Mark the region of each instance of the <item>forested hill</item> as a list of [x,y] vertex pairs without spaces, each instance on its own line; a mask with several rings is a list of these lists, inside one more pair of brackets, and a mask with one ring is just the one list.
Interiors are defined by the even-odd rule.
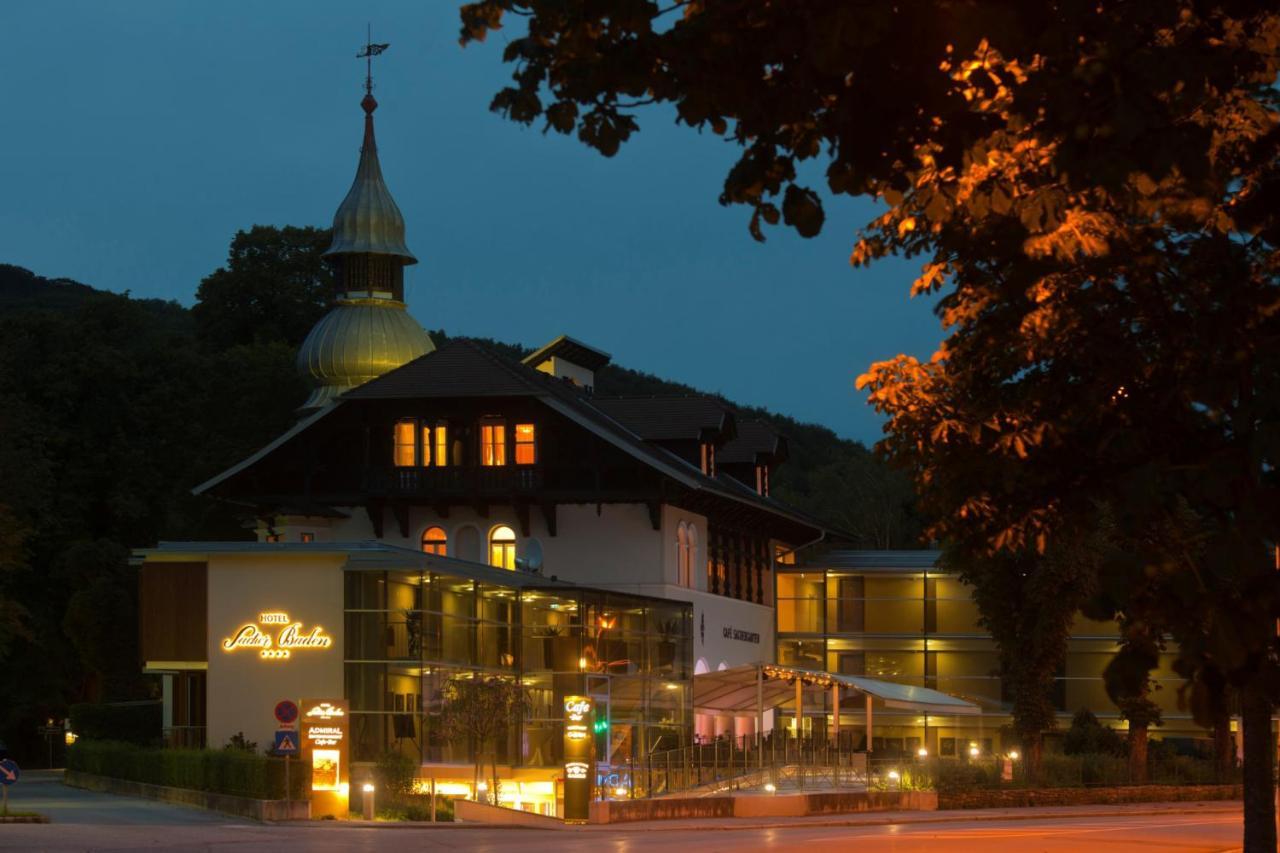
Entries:
[[[19,756],[44,747],[33,733],[45,717],[62,718],[70,702],[149,697],[156,687],[137,668],[135,623],[137,584],[128,551],[163,540],[249,538],[235,507],[191,495],[190,488],[257,450],[296,422],[295,408],[308,392],[293,367],[300,340],[327,309],[333,282],[319,256],[330,236],[320,229],[256,227],[235,235],[226,264],[200,281],[194,306],[105,292],[75,281],[47,279],[19,267],[0,264],[0,679],[11,692],[0,712],[0,740]],[[828,429],[748,407],[738,407],[746,417],[763,417],[788,437],[791,457],[774,480],[775,496],[860,537],[863,547],[910,546],[918,530],[909,489],[858,443],[842,440]],[[693,394],[697,389],[612,365],[599,373],[597,388],[605,394]],[[519,346],[488,342],[515,354]]]

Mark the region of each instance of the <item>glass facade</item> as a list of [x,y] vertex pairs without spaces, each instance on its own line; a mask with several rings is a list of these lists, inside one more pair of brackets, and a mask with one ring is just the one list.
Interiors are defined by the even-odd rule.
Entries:
[[439,726],[442,698],[448,680],[489,674],[520,680],[531,703],[528,715],[496,749],[498,764],[516,767],[554,767],[562,763],[562,702],[565,695],[584,694],[594,697],[605,724],[597,727],[597,754],[601,763],[621,763],[652,751],[687,745],[692,727],[692,607],[687,604],[574,587],[541,588],[493,583],[432,570],[348,570],[345,577],[345,691],[351,706],[352,761],[372,761],[387,752],[400,752],[423,764],[466,764],[472,760],[472,745]]
[[[999,728],[1009,722],[1009,696],[1001,679],[998,649],[979,621],[979,613],[968,588],[956,578],[928,567],[885,568],[869,566],[858,569],[780,566],[777,581],[777,662],[781,664],[929,687],[975,702],[985,710],[979,719],[945,718],[887,710],[872,721],[877,749],[911,751],[923,745],[944,757],[1000,737]],[[1066,729],[1074,712],[1087,707],[1103,720],[1123,726],[1118,710],[1106,695],[1101,675],[1118,646],[1115,625],[1078,618],[1075,624],[1065,664],[1055,680],[1054,698],[1059,714],[1059,729]],[[1171,670],[1172,654],[1165,654],[1153,676],[1158,688],[1152,696],[1164,713],[1163,735],[1204,736],[1185,711],[1177,708],[1178,689],[1183,681]],[[859,709],[842,705],[841,726],[863,724]],[[805,729],[812,729],[813,720],[804,720]]]

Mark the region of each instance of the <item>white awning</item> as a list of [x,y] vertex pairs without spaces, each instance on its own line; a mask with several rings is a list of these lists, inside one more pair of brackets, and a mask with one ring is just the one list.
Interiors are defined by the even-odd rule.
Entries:
[[945,715],[973,715],[982,713],[979,705],[934,689],[861,677],[768,664],[746,665],[694,675],[694,706],[697,711],[729,713],[743,713],[795,704],[795,680],[801,681],[803,691],[812,694],[838,685],[879,701],[886,708]]

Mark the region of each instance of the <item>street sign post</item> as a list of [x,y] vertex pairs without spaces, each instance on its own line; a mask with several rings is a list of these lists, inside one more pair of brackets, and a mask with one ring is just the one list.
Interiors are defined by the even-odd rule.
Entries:
[[286,756],[298,755],[299,749],[299,734],[295,731],[282,729],[275,732],[274,745],[274,751],[279,754]]
[[282,700],[276,704],[274,711],[274,715],[277,721],[284,728],[292,728],[296,722],[298,717],[298,706],[293,700]]
[[275,736],[275,751],[284,756],[285,768],[284,777],[286,802],[291,801],[290,772],[290,756],[295,755],[299,752],[300,738],[295,729],[299,713],[298,704],[292,700],[285,699],[278,702],[274,708],[274,716],[280,727]]
[[3,793],[3,815],[8,817],[8,791],[9,787],[17,782],[20,777],[21,773],[19,766],[11,759],[0,760],[0,789]]

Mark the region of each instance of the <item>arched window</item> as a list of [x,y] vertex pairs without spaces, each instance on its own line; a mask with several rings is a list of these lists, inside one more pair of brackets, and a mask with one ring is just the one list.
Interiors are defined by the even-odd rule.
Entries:
[[495,567],[511,570],[515,570],[516,540],[514,531],[509,526],[501,525],[492,529],[489,538],[489,564]]
[[438,526],[427,527],[422,536],[421,545],[423,552],[440,556],[447,556],[447,535],[444,529]]
[[682,586],[687,586],[687,576],[689,561],[689,555],[686,523],[682,521],[677,528],[677,583]]
[[690,588],[696,588],[695,578],[694,566],[698,565],[698,537],[696,524],[690,523],[687,529],[687,548],[686,577],[684,585]]

